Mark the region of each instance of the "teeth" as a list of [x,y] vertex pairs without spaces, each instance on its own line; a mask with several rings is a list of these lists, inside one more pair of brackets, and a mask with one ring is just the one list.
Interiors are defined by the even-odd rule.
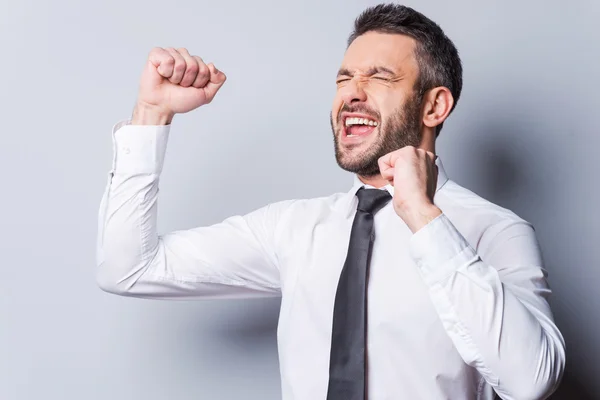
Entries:
[[379,124],[375,121],[370,120],[365,118],[346,118],[345,123],[346,126],[359,125],[363,125],[372,126],[376,127]]

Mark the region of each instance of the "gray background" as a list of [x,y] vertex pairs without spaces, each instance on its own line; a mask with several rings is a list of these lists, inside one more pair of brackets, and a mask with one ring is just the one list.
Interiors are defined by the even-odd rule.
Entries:
[[[0,199],[0,400],[69,399],[280,399],[280,389],[275,338],[278,301],[167,302],[121,298],[102,293],[94,282],[96,218],[112,155],[110,130],[115,122],[128,117],[135,102],[138,78],[149,50],[154,46],[185,46],[228,73],[228,82],[211,105],[175,119],[161,186],[160,231],[205,225],[283,199],[324,195],[348,189],[352,177],[335,166],[328,114],[335,90],[334,79],[354,17],[373,1],[201,1],[197,0],[141,1],[20,0],[0,4],[0,89],[2,195]],[[439,138],[439,151],[451,178],[535,223],[544,252],[554,294],[552,305],[567,342],[568,372],[559,398],[600,398],[599,308],[598,179],[597,164],[600,67],[598,22],[600,3],[596,0],[561,2],[511,0],[499,2],[426,0],[406,2],[440,23],[459,48],[466,68],[463,97]]]

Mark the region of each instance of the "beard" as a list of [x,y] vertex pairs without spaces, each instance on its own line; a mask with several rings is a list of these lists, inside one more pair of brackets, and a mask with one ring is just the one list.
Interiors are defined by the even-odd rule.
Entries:
[[378,118],[378,114],[362,105],[356,106],[344,104],[338,115],[343,111],[363,113],[374,117],[381,122],[376,129],[379,129],[379,135],[367,149],[353,155],[353,147],[342,147],[339,142],[339,131],[342,127],[341,116],[337,119],[338,132],[334,127],[332,114],[330,119],[334,140],[336,162],[342,169],[364,177],[372,177],[380,174],[378,161],[382,156],[406,146],[419,146],[422,139],[420,128],[421,96],[413,95],[401,106],[395,110],[385,122]]

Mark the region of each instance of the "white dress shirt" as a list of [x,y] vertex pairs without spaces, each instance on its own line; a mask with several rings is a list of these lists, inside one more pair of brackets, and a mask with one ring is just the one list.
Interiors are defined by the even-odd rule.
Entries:
[[[439,176],[434,202],[444,213],[413,234],[389,203],[375,215],[375,239],[372,253],[368,292],[368,400],[458,400],[493,399],[495,390],[502,399],[526,400],[547,398],[562,377],[565,361],[564,340],[554,322],[547,300],[550,291],[533,227],[513,213],[487,201],[450,180],[438,158]],[[282,296],[278,330],[278,344],[283,400],[322,400],[326,398],[334,300],[339,277],[346,256],[351,227],[357,204],[355,193],[363,185],[357,178],[348,192],[326,197],[275,202],[245,215],[232,216],[219,224],[157,235],[157,199],[170,126],[133,126],[123,122],[113,127],[114,160],[100,208],[98,239],[98,283],[103,290],[121,295],[149,298],[237,298],[263,296]],[[392,195],[395,188],[385,187]]]

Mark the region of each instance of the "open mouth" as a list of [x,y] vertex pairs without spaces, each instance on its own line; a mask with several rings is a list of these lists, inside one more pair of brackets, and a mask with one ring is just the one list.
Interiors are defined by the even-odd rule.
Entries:
[[380,123],[371,117],[365,115],[351,114],[346,114],[341,117],[342,125],[342,140],[354,141],[362,139],[374,132]]

